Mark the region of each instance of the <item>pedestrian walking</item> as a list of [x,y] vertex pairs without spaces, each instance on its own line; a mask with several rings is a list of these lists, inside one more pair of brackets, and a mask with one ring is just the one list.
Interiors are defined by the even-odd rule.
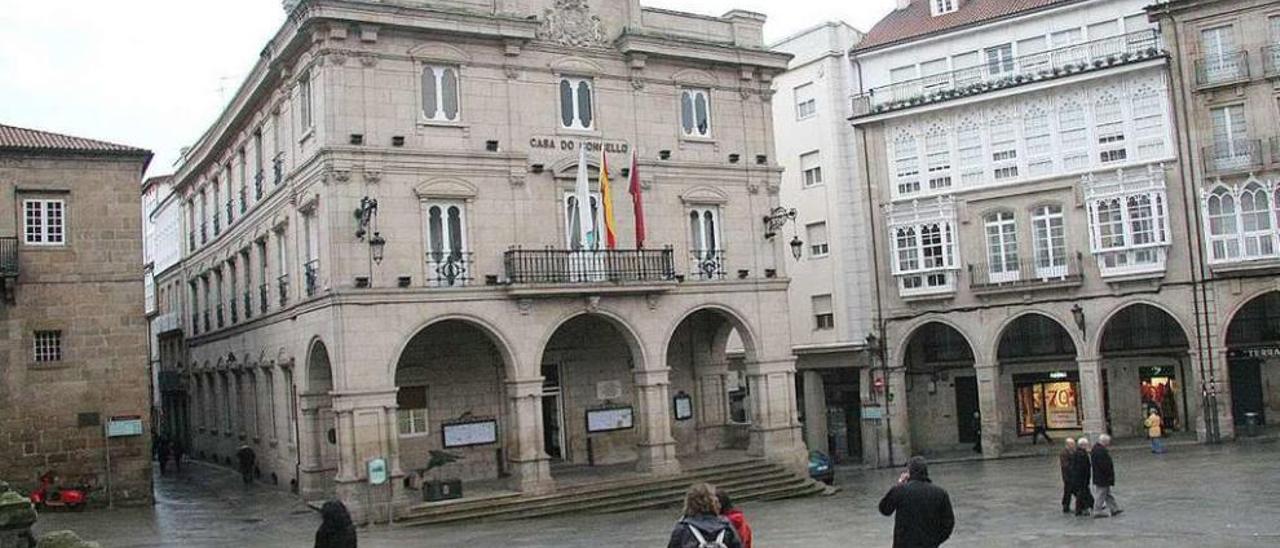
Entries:
[[348,510],[342,502],[337,500],[331,500],[324,503],[321,509],[322,523],[316,532],[314,548],[357,548],[357,533]]
[[1093,483],[1095,488],[1093,518],[1109,517],[1102,512],[1105,507],[1110,516],[1119,515],[1122,511],[1112,493],[1115,482],[1114,464],[1108,450],[1112,440],[1109,435],[1104,434],[1099,437],[1098,442],[1091,453]]
[[980,411],[974,411],[972,415],[974,423],[974,439],[975,439],[973,447],[974,452],[978,453],[982,453],[982,439],[981,416]]
[[730,521],[720,515],[719,503],[713,486],[706,483],[698,483],[691,486],[687,492],[685,499],[683,517],[674,527],[667,548],[744,548]]
[[242,476],[243,483],[247,485],[252,483],[253,479],[256,456],[253,450],[246,445],[241,445],[236,454],[238,460],[239,470]]
[[160,436],[156,453],[160,472],[161,475],[164,475],[166,471],[167,462],[171,455],[171,446],[169,440]]
[[1046,443],[1050,444],[1054,441],[1047,435],[1047,425],[1046,416],[1042,408],[1037,408],[1033,416],[1034,429],[1032,442],[1034,446],[1042,435],[1046,442]]
[[895,515],[893,548],[935,548],[948,540],[953,531],[955,523],[953,510],[948,494],[944,489],[933,484],[930,480],[926,460],[922,457],[916,456],[909,459],[907,471],[901,474],[896,485],[889,490],[879,503],[879,510],[883,516]]
[[181,471],[181,465],[184,454],[184,449],[180,441],[174,441],[171,446],[171,450],[176,471],[180,473]]
[[1073,468],[1072,464],[1075,457],[1076,449],[1076,443],[1075,439],[1068,437],[1065,441],[1065,445],[1059,455],[1060,470],[1063,483],[1063,491],[1061,504],[1063,513],[1071,513],[1071,504],[1072,498],[1076,491],[1076,486],[1073,476]]
[[1149,411],[1149,416],[1144,420],[1144,425],[1147,429],[1147,433],[1150,440],[1152,453],[1157,454],[1164,454],[1165,450],[1162,438],[1163,431],[1162,426],[1162,418],[1157,409],[1151,408]]
[[720,513],[730,522],[738,536],[742,544],[743,548],[752,548],[753,544],[752,536],[752,531],[742,511],[734,505],[728,493],[721,489],[716,489],[716,493],[720,509]]
[[1077,440],[1075,453],[1072,463],[1072,469],[1073,491],[1076,499],[1075,508],[1075,516],[1089,515],[1094,504],[1094,500],[1090,491],[1091,475],[1091,463],[1089,450],[1091,446],[1090,440],[1086,437],[1082,437]]

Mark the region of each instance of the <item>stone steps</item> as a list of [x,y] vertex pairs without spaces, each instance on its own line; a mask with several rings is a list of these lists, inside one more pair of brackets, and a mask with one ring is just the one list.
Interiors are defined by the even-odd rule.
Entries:
[[748,460],[687,470],[675,476],[651,478],[635,478],[565,487],[552,494],[526,496],[512,495],[416,506],[397,519],[399,524],[409,526],[449,523],[483,519],[523,519],[577,513],[612,513],[680,505],[689,485],[696,482],[708,482],[728,490],[736,500],[769,500],[829,493],[831,488],[805,477],[790,472],[777,465],[758,460]]

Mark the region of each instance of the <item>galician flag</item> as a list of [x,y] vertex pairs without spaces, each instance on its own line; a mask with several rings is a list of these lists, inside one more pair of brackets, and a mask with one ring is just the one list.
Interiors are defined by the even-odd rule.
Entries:
[[601,170],[599,180],[604,219],[606,239],[606,244],[608,249],[616,249],[616,243],[615,224],[612,201],[612,193],[609,180],[609,170],[607,160],[607,156],[602,147],[601,154]]
[[629,176],[629,187],[628,192],[632,195],[635,224],[635,237],[637,249],[643,249],[645,237],[645,226],[642,193],[638,171],[638,161],[634,147],[632,152]]
[[583,143],[579,143],[579,157],[575,190],[577,205],[577,216],[579,228],[579,239],[582,249],[594,249],[596,236],[593,229],[588,170],[586,160],[586,151]]

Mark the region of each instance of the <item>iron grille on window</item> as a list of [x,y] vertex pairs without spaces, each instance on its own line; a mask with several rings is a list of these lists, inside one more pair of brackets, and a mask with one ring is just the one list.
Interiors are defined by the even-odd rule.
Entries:
[[191,328],[193,334],[198,334],[200,331],[200,318],[198,313],[193,313],[191,317]]
[[278,288],[279,302],[281,307],[287,306],[288,301],[289,277],[287,274],[279,277],[278,280]]
[[224,325],[224,310],[223,305],[220,303],[216,305],[216,324],[218,328],[222,328]]
[[265,314],[268,310],[269,291],[267,283],[264,283],[259,286],[260,312]]
[[724,258],[724,252],[721,250],[695,250],[691,252],[691,276],[696,279],[705,280],[725,279]]
[[245,186],[242,186],[239,191],[240,209],[241,215],[245,214],[247,210],[247,190]]
[[433,287],[451,287],[467,285],[473,279],[469,272],[473,264],[472,254],[468,252],[427,252],[426,257],[428,269],[427,283]]
[[308,297],[314,296],[317,290],[318,280],[318,274],[319,260],[311,260],[304,264],[305,284],[305,292]]
[[258,171],[255,175],[254,180],[255,200],[260,200],[263,195],[263,183],[265,176],[262,171]]
[[220,219],[219,215],[216,211],[212,217],[213,232],[215,236],[219,234],[221,229]]
[[54,330],[52,331],[36,331],[34,334],[34,360],[41,363],[48,362],[56,362],[62,360],[61,336],[61,331]]
[[243,292],[243,300],[244,314],[246,321],[252,317],[252,294],[251,290],[247,289]]
[[274,179],[273,184],[278,186],[282,183],[283,179],[284,158],[282,152],[274,158],[272,162]]
[[18,242],[16,237],[2,237],[0,240],[0,276],[9,277],[14,277],[18,275],[19,271]]
[[233,325],[239,321],[238,312],[238,307],[236,299],[233,295],[229,301],[229,306],[230,324]]

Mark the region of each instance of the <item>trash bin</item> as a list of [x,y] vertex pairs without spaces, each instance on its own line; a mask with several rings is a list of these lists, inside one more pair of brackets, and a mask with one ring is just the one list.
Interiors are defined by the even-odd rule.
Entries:
[[1245,415],[1245,434],[1249,437],[1257,437],[1259,434],[1260,425],[1259,414],[1255,412],[1247,412]]

